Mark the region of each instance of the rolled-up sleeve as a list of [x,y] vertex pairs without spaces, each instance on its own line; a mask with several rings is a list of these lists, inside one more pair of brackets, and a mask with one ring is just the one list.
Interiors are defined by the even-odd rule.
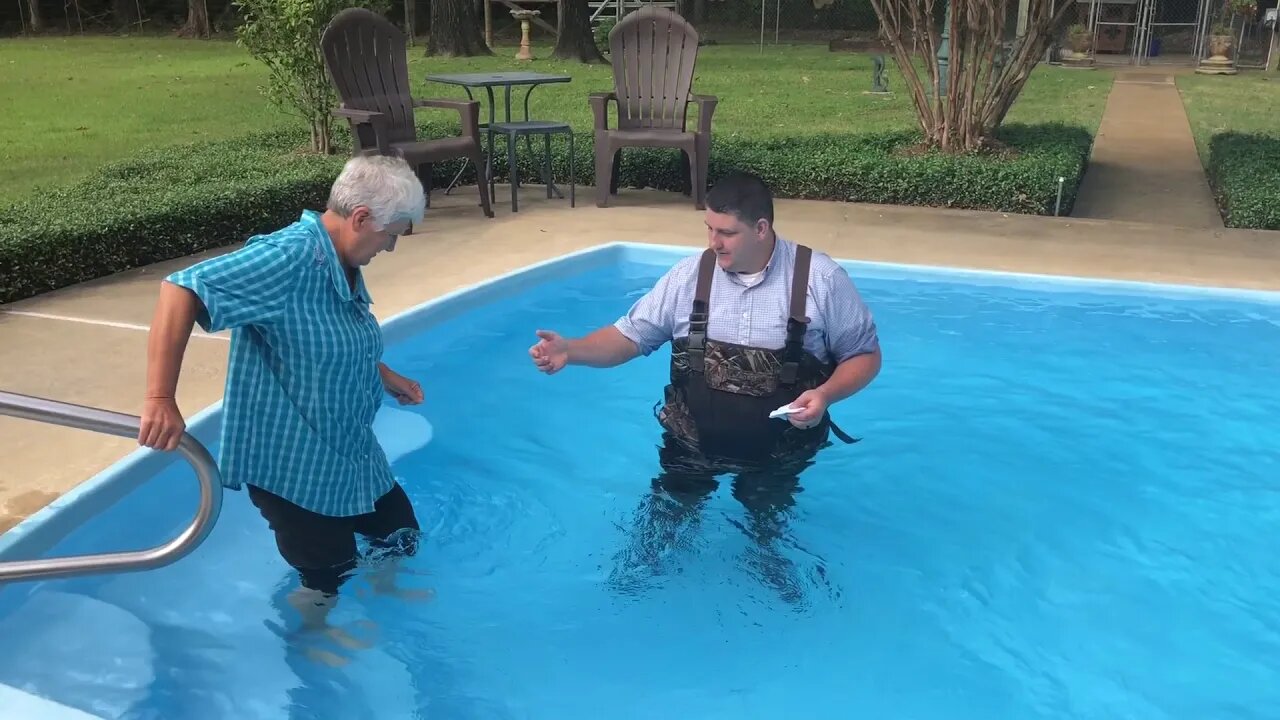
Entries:
[[877,328],[873,315],[862,299],[848,274],[843,267],[837,266],[830,271],[827,280],[827,292],[824,299],[823,315],[826,319],[828,350],[834,360],[838,363],[859,355],[875,352],[879,347]]
[[679,265],[670,270],[660,278],[653,288],[633,304],[629,311],[615,322],[614,327],[637,346],[641,354],[647,356],[672,339],[675,323],[675,308],[678,301],[678,284],[674,282],[674,276],[683,269]]
[[270,241],[252,242],[239,250],[201,262],[167,276],[164,280],[194,292],[204,305],[196,320],[206,332],[215,332],[240,326],[268,324],[283,314],[298,280],[300,268],[292,252]]

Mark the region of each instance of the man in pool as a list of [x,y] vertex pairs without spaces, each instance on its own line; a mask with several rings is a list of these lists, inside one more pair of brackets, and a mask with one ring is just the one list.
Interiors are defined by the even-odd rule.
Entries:
[[[854,441],[831,423],[828,408],[860,391],[877,376],[882,363],[875,321],[845,270],[828,256],[779,237],[775,231],[772,195],[764,182],[751,174],[737,173],[724,178],[707,194],[708,249],[675,265],[620,319],[579,339],[567,339],[552,331],[537,330],[538,341],[529,351],[536,368],[551,375],[572,364],[601,368],[620,365],[672,341],[671,379],[656,415],[664,431],[660,459],[663,471],[653,486],[682,502],[697,502],[715,488],[714,475],[735,471],[735,495],[768,527],[767,516],[790,502],[797,475],[828,442],[829,431],[847,443]],[[785,419],[770,418],[770,413],[783,407],[791,408]]]
[[425,196],[419,179],[401,158],[369,156],[350,159],[332,185],[325,212],[304,211],[298,221],[272,233],[251,238],[242,248],[173,273],[163,280],[149,335],[146,385],[138,443],[162,450],[175,450],[186,425],[174,397],[185,348],[196,320],[208,332],[232,328],[219,462],[226,488],[247,487],[248,496],[270,526],[282,558],[300,574],[302,586],[288,597],[308,629],[324,629],[340,588],[359,561],[355,535],[368,537],[372,546],[392,558],[368,577],[376,592],[397,592],[392,580],[395,556],[416,552],[417,518],[371,428],[384,391],[404,403],[422,403],[421,386],[381,364],[382,337],[360,269],[382,251],[393,251],[397,238],[424,216]]

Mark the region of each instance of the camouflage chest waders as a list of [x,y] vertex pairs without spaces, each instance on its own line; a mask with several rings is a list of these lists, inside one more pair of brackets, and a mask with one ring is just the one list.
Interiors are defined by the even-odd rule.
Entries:
[[661,425],[684,446],[709,458],[733,461],[760,462],[809,455],[827,444],[829,430],[846,442],[855,441],[832,424],[829,413],[814,427],[803,431],[784,419],[770,419],[768,414],[808,390],[821,386],[832,374],[835,363],[824,363],[802,346],[809,320],[805,313],[811,249],[801,245],[797,247],[785,346],[780,349],[760,348],[708,339],[709,302],[717,255],[709,248],[701,258],[688,336],[673,340],[670,381],[656,415]]

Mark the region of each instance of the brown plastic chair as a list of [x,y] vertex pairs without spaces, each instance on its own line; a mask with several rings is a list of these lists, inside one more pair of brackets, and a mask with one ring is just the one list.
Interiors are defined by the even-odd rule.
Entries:
[[[336,88],[341,105],[332,113],[348,121],[353,136],[355,154],[399,155],[412,165],[429,189],[430,164],[460,158],[469,159],[477,170],[481,206],[486,216],[493,217],[484,170],[485,164],[478,126],[479,102],[447,99],[414,99],[411,94],[407,65],[406,41],[402,32],[383,16],[363,8],[349,8],[338,13],[322,33],[321,46],[328,75]],[[460,114],[462,136],[420,141],[414,121],[414,109],[422,107],[453,110]]]
[[[610,194],[617,194],[620,151],[623,147],[677,148],[683,151],[688,168],[688,181],[698,209],[704,209],[712,117],[718,97],[691,94],[693,76],[698,52],[698,33],[683,17],[668,9],[649,5],[625,16],[610,32],[609,40],[614,79],[614,92],[590,94],[589,99],[595,118],[595,154],[597,206],[607,207]],[[693,133],[687,130],[687,109],[692,102],[698,106],[698,128]],[[618,106],[618,128],[609,129],[607,104],[612,99]]]

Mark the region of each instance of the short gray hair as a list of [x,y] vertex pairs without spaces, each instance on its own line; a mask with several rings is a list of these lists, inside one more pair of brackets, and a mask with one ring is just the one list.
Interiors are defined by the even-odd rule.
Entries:
[[370,210],[376,223],[382,227],[404,219],[414,224],[421,220],[425,212],[425,194],[421,183],[413,170],[402,157],[371,155],[360,155],[349,159],[331,188],[326,208],[348,218],[357,207],[364,206]]

